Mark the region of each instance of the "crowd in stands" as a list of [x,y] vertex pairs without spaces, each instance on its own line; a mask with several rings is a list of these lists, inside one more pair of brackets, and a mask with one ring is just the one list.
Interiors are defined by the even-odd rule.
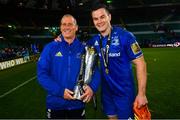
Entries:
[[[14,59],[22,57],[29,56],[37,54],[41,51],[40,48],[40,46],[38,46],[35,44],[28,44],[28,46],[24,45],[19,45],[13,44],[9,42],[1,40],[0,41],[0,62]],[[145,40],[144,38],[146,37],[141,38],[141,37],[137,39],[141,47],[152,47],[153,44],[176,44],[177,42],[178,47],[180,46],[179,43],[180,43],[180,39],[178,38],[171,38],[169,39],[164,36],[159,36],[159,37],[148,39],[148,36]],[[81,39],[86,40],[87,40],[89,36],[86,34],[85,34],[81,36]]]
[[32,55],[38,54],[39,53],[39,49],[37,48],[39,48],[36,44],[27,42],[28,41],[20,41],[20,42],[15,40],[11,40],[3,38],[4,39],[0,39],[0,62],[6,61],[14,59],[23,57],[24,58],[28,56],[29,58]]
[[155,38],[148,38],[148,37],[145,39],[137,39],[140,46],[144,48],[148,47],[152,47],[153,43],[154,45],[161,44],[175,44],[176,42],[180,42],[180,39],[168,39],[163,37]]
[[9,60],[22,57],[29,56],[29,49],[27,47],[23,47],[9,48],[5,47],[7,48],[1,48],[0,51],[0,62]]

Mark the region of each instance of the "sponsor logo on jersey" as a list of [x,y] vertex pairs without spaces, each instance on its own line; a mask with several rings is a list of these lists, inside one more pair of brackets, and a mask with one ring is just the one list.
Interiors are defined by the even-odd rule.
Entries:
[[137,42],[136,42],[132,44],[131,43],[131,48],[134,54],[135,55],[139,53],[140,51],[141,53],[141,50]]
[[118,57],[122,54],[119,52],[117,53],[109,53],[109,57]]
[[60,51],[56,53],[55,56],[58,57],[62,57],[62,53]]

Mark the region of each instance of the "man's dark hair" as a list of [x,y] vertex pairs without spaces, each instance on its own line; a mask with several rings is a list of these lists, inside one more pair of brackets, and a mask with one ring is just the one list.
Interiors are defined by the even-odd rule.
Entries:
[[101,8],[104,8],[105,9],[107,13],[111,13],[110,12],[108,8],[105,4],[98,2],[94,2],[92,5],[91,12],[92,14],[92,12]]

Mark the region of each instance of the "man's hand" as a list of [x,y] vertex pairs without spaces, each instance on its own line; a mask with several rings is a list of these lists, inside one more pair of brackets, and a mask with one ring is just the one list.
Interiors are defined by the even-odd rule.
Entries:
[[58,36],[53,40],[56,42],[61,42],[62,40],[60,36],[62,35],[60,35]]
[[90,88],[87,84],[84,88],[85,93],[81,96],[81,100],[84,100],[82,101],[88,103],[91,99],[93,95],[93,92],[91,88]]
[[148,103],[148,101],[145,95],[137,95],[135,101],[134,100],[134,105],[137,105],[137,108],[140,108],[144,106]]
[[73,91],[70,90],[66,88],[64,91],[64,99],[70,100],[74,100],[73,95],[74,94]]
[[135,117],[134,119],[137,120],[145,120],[143,119],[147,120],[151,120],[151,114],[148,108],[148,105],[147,104],[139,108],[138,109],[138,104],[139,103],[135,102],[133,108],[134,113]]

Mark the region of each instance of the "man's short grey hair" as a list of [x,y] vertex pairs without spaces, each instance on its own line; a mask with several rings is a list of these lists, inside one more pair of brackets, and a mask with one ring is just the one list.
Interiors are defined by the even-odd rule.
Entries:
[[74,24],[77,25],[77,22],[74,16],[70,14],[65,14],[64,16],[63,14],[63,18],[62,16],[60,23],[64,17],[72,17],[74,20]]

